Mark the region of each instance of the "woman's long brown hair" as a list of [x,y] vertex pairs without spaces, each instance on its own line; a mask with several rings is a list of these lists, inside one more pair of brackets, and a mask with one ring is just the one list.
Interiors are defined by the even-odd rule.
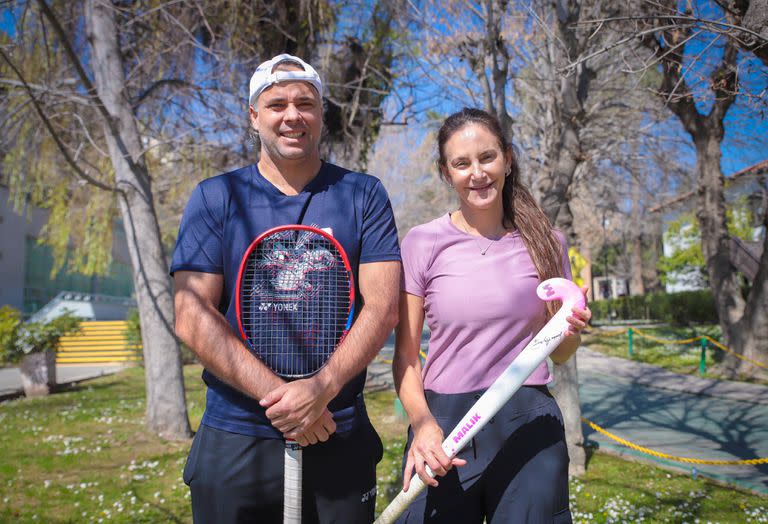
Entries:
[[[511,155],[511,171],[505,181],[502,193],[504,227],[517,229],[521,235],[541,281],[551,278],[563,276],[563,258],[562,247],[555,235],[548,219],[529,191],[521,182],[519,166],[511,144],[505,135],[497,118],[485,111],[474,108],[466,108],[448,117],[438,132],[439,168],[447,168],[447,160],[445,156],[445,145],[452,135],[468,124],[478,124],[483,126],[495,135],[503,153]],[[558,310],[560,303],[546,302],[550,317]],[[443,170],[439,169],[442,177]]]

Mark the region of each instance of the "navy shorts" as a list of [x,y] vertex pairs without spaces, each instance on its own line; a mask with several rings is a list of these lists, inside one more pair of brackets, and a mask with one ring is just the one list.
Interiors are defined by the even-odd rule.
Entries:
[[[183,474],[184,481],[190,487],[194,523],[201,524],[283,523],[284,442],[280,440],[266,439],[232,433],[201,425],[194,439]],[[366,417],[349,433],[332,435],[328,441],[308,446],[303,450],[302,523],[359,523],[370,524],[373,520],[376,496],[376,465],[381,459],[383,451],[381,440]]]
[[[523,386],[457,456],[468,461],[465,466],[452,468],[445,477],[440,478],[438,488],[428,487],[400,517],[398,524],[427,523],[484,523],[492,524],[511,523],[571,523],[572,519],[569,508],[568,487],[568,457],[561,411],[546,386]],[[426,399],[432,413],[446,436],[482,394],[482,391],[459,394],[440,394],[426,390]],[[402,466],[414,434],[410,428]]]

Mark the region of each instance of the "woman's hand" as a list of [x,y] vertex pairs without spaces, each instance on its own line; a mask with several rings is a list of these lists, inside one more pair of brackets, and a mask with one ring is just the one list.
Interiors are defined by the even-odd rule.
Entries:
[[[565,318],[569,325],[565,332],[565,336],[572,336],[579,335],[584,328],[585,328],[592,316],[591,310],[586,305],[584,309],[576,307],[572,307],[572,315]],[[585,297],[585,304],[588,288],[587,286],[582,286],[581,290]]]
[[457,458],[452,459],[446,455],[442,448],[444,437],[443,433],[434,418],[430,418],[421,423],[412,425],[414,437],[408,452],[404,473],[403,492],[408,490],[414,469],[426,486],[438,487],[438,481],[427,474],[425,465],[429,467],[436,476],[443,476],[454,466],[462,466],[466,464],[465,460]]

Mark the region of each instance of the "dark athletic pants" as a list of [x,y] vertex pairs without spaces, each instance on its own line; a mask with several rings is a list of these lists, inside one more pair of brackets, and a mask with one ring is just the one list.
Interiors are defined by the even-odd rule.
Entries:
[[[283,495],[284,445],[282,440],[262,439],[228,432],[201,425],[194,439],[184,471],[184,481],[190,487],[194,522],[200,524],[283,523]],[[303,524],[319,523],[370,524],[373,520],[376,496],[376,465],[382,457],[382,442],[367,418],[348,434],[333,434],[328,441],[305,447],[303,454]]]
[[[397,524],[428,523],[448,524],[452,523],[481,524],[485,521],[489,524],[527,523],[572,523],[568,499],[568,458],[561,412],[546,386],[523,386],[511,399],[457,456],[468,461],[466,466],[451,469],[445,477],[438,478],[439,486],[425,490],[399,519]],[[426,398],[432,412],[446,437],[479,397],[482,391],[463,394],[447,395],[426,391]],[[410,427],[403,465],[413,436]]]

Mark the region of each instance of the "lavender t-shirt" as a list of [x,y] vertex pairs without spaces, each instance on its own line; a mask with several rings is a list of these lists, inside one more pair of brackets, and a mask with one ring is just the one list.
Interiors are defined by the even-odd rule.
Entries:
[[[446,215],[414,228],[403,239],[401,248],[404,272],[402,288],[407,293],[423,297],[426,323],[431,331],[428,356],[422,372],[424,388],[440,393],[462,393],[487,388],[522,350],[546,322],[546,306],[537,296],[538,274],[519,233],[511,233],[494,242],[467,234],[457,228]],[[524,384],[541,385],[551,381],[547,365],[543,362]],[[572,279],[563,234],[555,232],[562,245],[564,277]],[[480,253],[487,248],[485,255]]]

